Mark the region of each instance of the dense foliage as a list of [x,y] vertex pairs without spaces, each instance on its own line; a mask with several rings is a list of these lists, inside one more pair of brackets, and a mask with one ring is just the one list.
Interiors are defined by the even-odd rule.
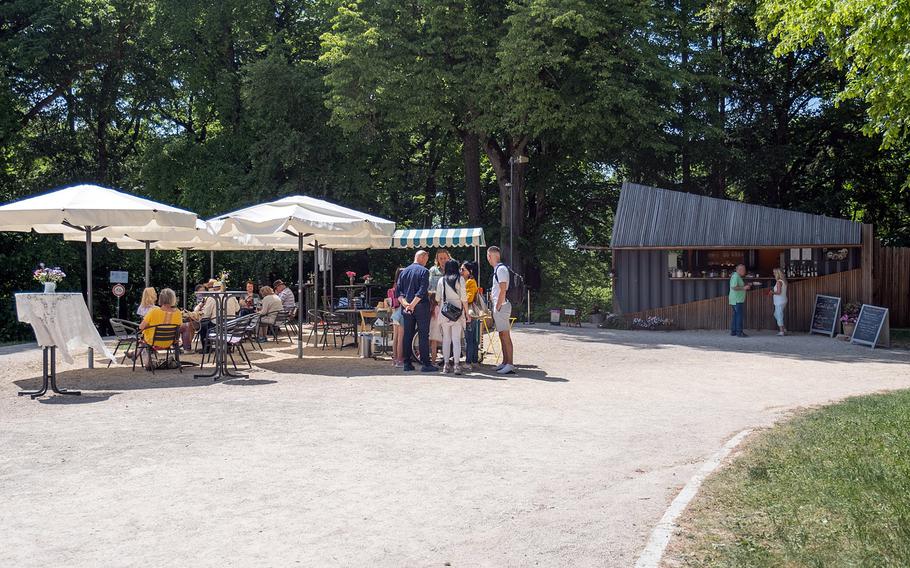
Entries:
[[[541,311],[553,305],[605,306],[609,299],[609,253],[578,250],[579,245],[607,246],[618,187],[622,179],[872,222],[886,241],[910,243],[907,168],[905,72],[896,46],[908,26],[902,17],[881,33],[890,43],[891,66],[868,55],[875,51],[874,22],[862,28],[860,2],[844,2],[862,33],[864,52],[839,43],[852,23],[824,24],[828,15],[813,10],[797,23],[791,15],[805,3],[770,0],[762,9],[752,1],[671,0],[514,0],[506,3],[471,0],[15,0],[0,4],[0,198],[3,202],[79,181],[110,185],[210,215],[291,193],[309,193],[393,219],[404,227],[483,225],[490,241],[514,246],[513,264],[525,274]],[[83,247],[50,236],[2,234],[0,238],[0,295],[8,317],[0,320],[0,339],[23,333],[12,317],[11,291],[33,287],[27,277],[40,261],[65,267],[69,277],[58,289],[81,288]],[[217,264],[244,278],[295,278],[293,254],[218,254]],[[126,303],[135,303],[143,255],[100,245],[95,249],[96,289],[104,290],[108,268],[130,269],[134,282]],[[402,253],[341,254],[335,265],[388,280]],[[179,286],[180,253],[154,253],[154,284]],[[207,254],[190,253],[191,281],[209,275]],[[778,48],[755,23],[760,9],[764,25],[786,41]],[[872,83],[889,92],[850,98]],[[110,315],[110,302],[100,300],[99,319]]]

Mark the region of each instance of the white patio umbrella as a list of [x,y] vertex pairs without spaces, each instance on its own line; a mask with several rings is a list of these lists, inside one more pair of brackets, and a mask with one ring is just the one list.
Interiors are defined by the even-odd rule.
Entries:
[[187,292],[187,254],[190,250],[210,252],[212,265],[214,251],[252,251],[275,250],[288,251],[296,249],[296,245],[264,244],[249,240],[242,242],[238,239],[233,237],[218,237],[208,233],[207,236],[199,235],[192,239],[183,241],[167,239],[163,239],[152,241],[140,241],[127,237],[108,239],[123,250],[136,250],[145,249],[147,254],[146,261],[146,268],[148,272],[148,249],[171,251],[178,250],[182,251],[182,289],[183,307],[186,308]]
[[[92,288],[92,251],[93,233],[102,230],[166,230],[174,228],[195,228],[197,217],[195,213],[97,185],[75,185],[0,206],[0,231],[6,231],[69,234],[81,234],[85,237],[87,281],[86,300],[89,313],[93,315]],[[91,349],[89,355],[89,368],[94,367]]]
[[[322,200],[300,195],[294,195],[268,203],[257,205],[219,216],[207,222],[216,235],[279,241],[287,237],[297,239],[298,261],[298,300],[303,298],[303,253],[306,239],[314,249],[318,249],[323,238],[348,238],[352,240],[351,246],[356,246],[353,239],[388,238],[390,244],[395,228],[394,222]],[[302,339],[303,310],[298,308],[298,359],[303,357]]]
[[[212,234],[204,220],[196,219],[195,228],[179,227],[163,228],[155,223],[142,227],[136,227],[128,229],[116,228],[109,228],[93,231],[92,236],[93,242],[101,242],[105,240],[112,243],[129,245],[120,248],[132,250],[145,249],[145,288],[150,286],[150,253],[151,249],[162,250],[176,250],[183,247],[192,248],[205,244],[220,243],[225,240]],[[70,241],[84,239],[82,233],[64,233],[64,239]],[[152,245],[163,241],[181,243],[181,246],[163,247]]]

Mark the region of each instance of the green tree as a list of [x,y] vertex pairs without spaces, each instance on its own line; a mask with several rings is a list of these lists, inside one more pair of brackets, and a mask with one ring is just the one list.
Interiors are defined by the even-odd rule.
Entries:
[[758,20],[771,37],[780,41],[774,50],[779,55],[793,53],[812,45],[824,45],[831,62],[844,72],[846,80],[835,99],[841,101],[852,98],[859,98],[867,102],[869,119],[866,132],[880,132],[887,147],[906,139],[910,133],[910,71],[907,66],[907,47],[910,43],[910,4],[900,0],[833,0],[829,2],[810,2],[798,0],[765,0],[757,13]]

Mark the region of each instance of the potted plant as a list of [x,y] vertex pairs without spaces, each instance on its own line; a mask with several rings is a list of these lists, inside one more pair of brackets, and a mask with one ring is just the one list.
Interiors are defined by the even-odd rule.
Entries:
[[843,334],[848,337],[852,337],[861,308],[861,304],[854,302],[844,304],[843,313],[840,319],[842,326]]
[[59,267],[47,268],[42,262],[33,274],[33,278],[44,285],[44,293],[54,293],[56,288],[56,284],[64,279],[66,275]]
[[364,282],[364,284],[368,285],[371,284],[372,280],[372,276],[369,274],[365,274],[362,278]]

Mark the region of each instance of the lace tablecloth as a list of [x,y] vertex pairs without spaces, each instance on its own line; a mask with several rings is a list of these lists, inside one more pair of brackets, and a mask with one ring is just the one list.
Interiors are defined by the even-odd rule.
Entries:
[[70,364],[74,362],[73,351],[80,347],[90,347],[116,362],[113,355],[105,345],[93,323],[82,295],[77,293],[21,293],[15,295],[19,321],[30,324],[34,331],[38,344],[43,347],[56,345],[64,361]]

